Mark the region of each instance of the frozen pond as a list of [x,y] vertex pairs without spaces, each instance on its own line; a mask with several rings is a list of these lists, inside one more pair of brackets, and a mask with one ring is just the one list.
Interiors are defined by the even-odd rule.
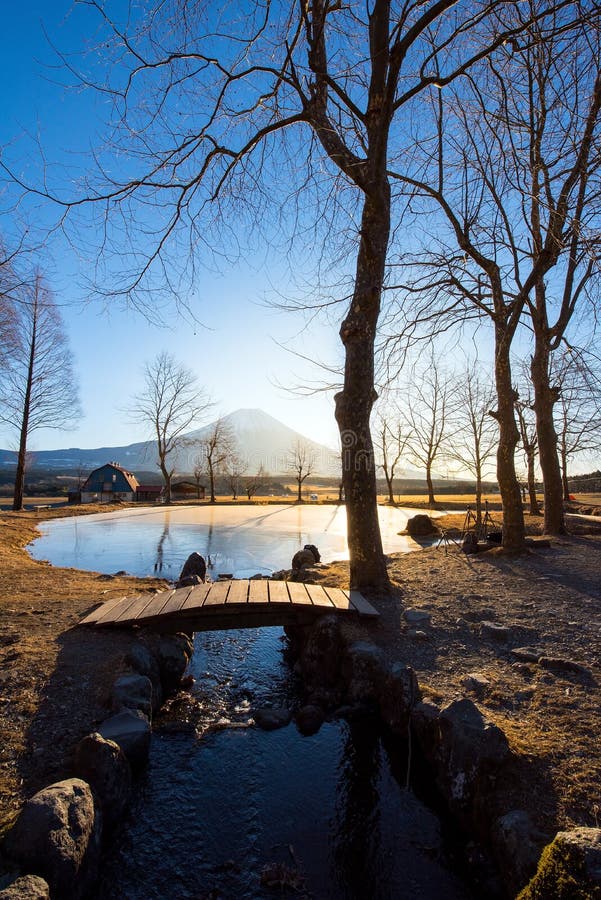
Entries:
[[[231,573],[238,577],[249,577],[257,573],[267,574],[289,566],[294,553],[308,543],[316,544],[324,562],[349,558],[346,537],[346,511],[344,506],[259,505],[255,506],[206,506],[145,508],[61,519],[39,525],[42,536],[27,548],[34,558],[48,560],[54,565],[110,573],[122,570],[139,577],[156,574],[175,581],[184,562],[193,550],[211,560],[213,578],[220,573]],[[407,519],[417,511],[381,506],[378,511],[385,553],[420,549],[413,540],[397,533],[405,529]]]

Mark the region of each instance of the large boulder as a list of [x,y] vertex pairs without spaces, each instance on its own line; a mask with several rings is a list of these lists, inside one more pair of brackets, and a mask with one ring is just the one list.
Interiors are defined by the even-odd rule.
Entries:
[[346,699],[352,703],[377,700],[381,687],[384,681],[386,669],[383,651],[375,645],[367,641],[358,641],[349,645],[344,656],[342,667],[342,673],[345,683]]
[[122,818],[129,803],[131,794],[131,769],[123,751],[116,742],[104,738],[98,733],[92,733],[83,738],[76,747],[74,759],[74,767],[77,775],[90,784],[102,810],[104,827],[111,828]]
[[112,690],[112,703],[114,711],[120,711],[123,707],[136,710],[140,710],[150,718],[153,707],[153,694],[152,683],[147,676],[135,673],[121,675],[115,680]]
[[528,885],[518,894],[518,900],[591,900],[601,897],[601,829],[597,828],[580,827],[573,830],[558,833],[555,838],[544,850],[541,856],[536,873]]
[[196,583],[194,580],[188,581],[186,580],[192,576],[197,576],[200,582],[204,582],[206,575],[206,561],[199,553],[193,552],[188,557],[180,573],[176,587],[182,587],[188,584]]
[[106,719],[98,728],[98,733],[107,741],[113,741],[120,747],[132,768],[140,767],[146,764],[149,754],[151,735],[150,723],[147,717],[141,712],[137,710],[125,710]]
[[339,619],[333,615],[324,615],[318,619],[309,631],[301,651],[299,660],[305,686],[310,689],[314,686],[329,688],[335,687],[339,684],[341,659],[343,644],[341,636]]
[[49,786],[36,794],[24,804],[15,824],[6,837],[4,847],[6,854],[20,864],[22,868],[44,878],[49,885],[53,897],[69,900],[85,896],[91,889],[97,877],[101,837],[100,813],[95,810],[91,787],[79,778],[72,778]]
[[163,700],[161,676],[158,660],[147,644],[137,640],[130,648],[126,657],[126,663],[137,673],[150,679],[152,686],[152,698],[153,712],[157,712],[161,705]]
[[409,666],[396,662],[385,674],[379,693],[379,704],[380,714],[383,720],[392,731],[398,734],[406,732],[412,708],[421,700],[420,690],[414,670]]
[[293,556],[291,566],[293,575],[298,573],[303,567],[315,565],[316,561],[314,554],[310,549],[304,549],[296,552]]
[[48,883],[42,877],[31,875],[17,877],[17,878],[0,891],[0,900],[50,900],[50,891]]
[[159,665],[163,687],[167,692],[179,686],[181,679],[184,674],[193,651],[193,644],[189,637],[182,633],[161,635],[156,644],[155,650]]
[[452,809],[459,814],[465,814],[469,819],[478,814],[479,805],[486,805],[486,797],[489,793],[497,770],[510,756],[508,741],[504,733],[497,725],[486,719],[480,710],[471,700],[464,698],[450,703],[442,709],[438,720],[439,730],[438,773],[441,785]]
[[493,826],[491,835],[493,847],[499,866],[499,870],[503,872],[512,896],[516,895],[535,873],[540,855],[546,841],[543,835],[534,825],[527,812],[515,808],[497,819]]
[[431,518],[431,517],[425,514],[418,514],[408,519],[406,527],[408,534],[412,537],[424,537],[438,534],[439,530]]

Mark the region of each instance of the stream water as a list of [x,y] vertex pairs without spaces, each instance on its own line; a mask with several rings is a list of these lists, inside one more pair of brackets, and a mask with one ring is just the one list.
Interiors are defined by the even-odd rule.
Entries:
[[[98,887],[97,900],[200,900],[204,898],[265,898],[281,896],[367,900],[427,898],[449,900],[473,897],[449,865],[439,818],[405,786],[406,761],[391,755],[373,719],[327,721],[315,736],[301,736],[294,724],[268,733],[254,726],[252,713],[258,706],[295,706],[295,682],[285,657],[286,640],[280,627],[249,630],[198,634],[189,670],[196,680],[190,696],[182,696],[175,721],[158,722],[152,742],[149,766],[139,780],[131,812],[112,840]],[[159,562],[166,577],[175,574],[192,548],[211,555],[216,569],[243,576],[288,565],[293,552],[305,543],[316,543],[325,561],[345,556],[344,531],[332,509],[309,508],[284,514],[271,507],[263,508],[263,520],[254,508],[212,510],[211,521],[200,521],[198,508],[158,512],[149,517],[140,511],[101,516],[56,521],[44,527],[44,536],[33,545],[33,554],[57,564],[111,572],[122,568],[135,574],[153,574]],[[403,515],[385,509],[384,544],[389,551],[404,524]],[[268,885],[281,877],[281,887]]]

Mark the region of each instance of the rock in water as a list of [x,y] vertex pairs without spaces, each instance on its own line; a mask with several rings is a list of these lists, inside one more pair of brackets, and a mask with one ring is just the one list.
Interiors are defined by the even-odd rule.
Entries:
[[99,733],[92,733],[83,738],[76,747],[74,763],[75,770],[80,777],[90,784],[100,804],[105,826],[112,827],[121,819],[128,805],[131,793],[131,772],[129,764],[122,750],[116,742],[104,739]]
[[431,518],[425,514],[419,514],[408,519],[406,529],[409,535],[413,537],[428,536],[437,534],[439,530]]

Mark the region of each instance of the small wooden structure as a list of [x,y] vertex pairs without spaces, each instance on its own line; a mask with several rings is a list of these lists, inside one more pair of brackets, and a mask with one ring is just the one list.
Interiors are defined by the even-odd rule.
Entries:
[[82,620],[81,625],[124,627],[129,626],[149,627],[160,632],[221,630],[277,625],[308,624],[318,616],[327,613],[352,614],[371,619],[377,618],[379,614],[359,592],[296,582],[252,579],[254,580],[227,580],[170,590],[111,599],[95,609]]

